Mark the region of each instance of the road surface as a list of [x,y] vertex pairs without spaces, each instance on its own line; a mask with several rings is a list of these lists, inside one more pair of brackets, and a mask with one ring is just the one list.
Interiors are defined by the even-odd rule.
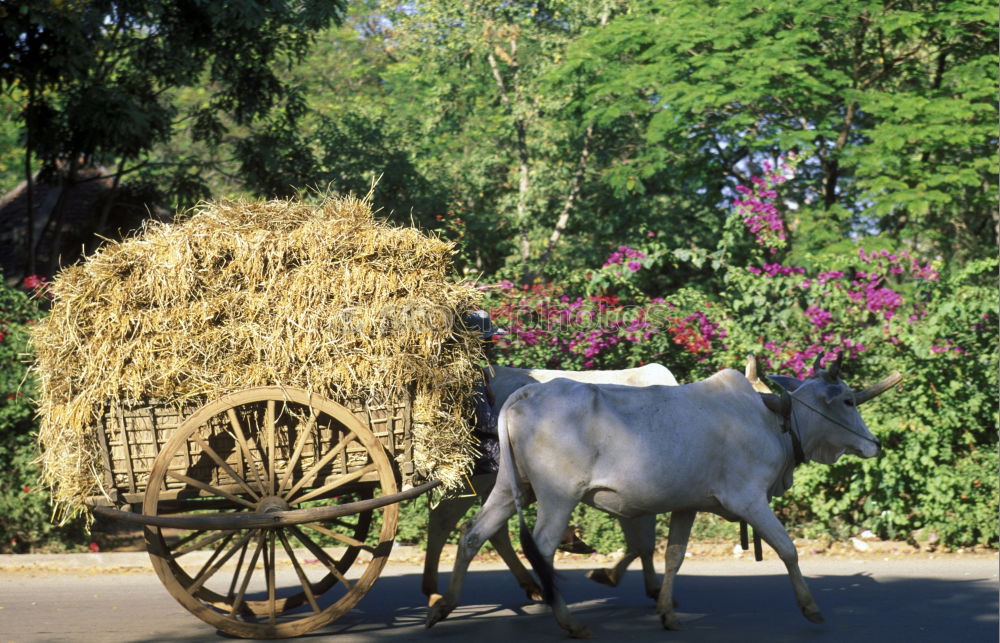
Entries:
[[[848,643],[997,642],[998,636],[998,563],[996,557],[952,555],[934,559],[870,560],[804,558],[800,565],[828,623],[813,626],[799,614],[784,567],[773,555],[759,564],[746,560],[688,560],[682,568],[676,589],[685,632],[663,632],[650,600],[644,596],[639,571],[632,570],[617,590],[584,579],[587,564],[557,565],[567,601],[578,618],[593,630],[594,640],[669,643],[775,642]],[[11,569],[0,566],[0,642],[33,643],[203,642],[227,639],[186,611],[169,596],[149,567],[117,568],[106,561],[100,565],[70,569]],[[372,590],[349,615],[301,639],[357,643],[392,641],[432,641],[440,643],[512,643],[568,640],[544,605],[526,602],[509,573],[495,563],[473,565],[461,606],[447,619],[428,631],[424,626],[424,598],[419,594],[420,565],[391,560]]]

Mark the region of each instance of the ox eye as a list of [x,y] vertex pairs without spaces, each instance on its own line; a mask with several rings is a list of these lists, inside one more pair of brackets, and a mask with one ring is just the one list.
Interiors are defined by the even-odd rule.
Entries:
[[844,402],[847,406],[851,407],[855,406],[855,402],[853,398],[845,398]]

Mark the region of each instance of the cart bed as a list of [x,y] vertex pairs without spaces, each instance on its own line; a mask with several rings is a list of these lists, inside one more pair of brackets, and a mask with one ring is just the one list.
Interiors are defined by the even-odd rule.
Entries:
[[[137,504],[142,502],[153,463],[183,421],[203,405],[204,400],[196,399],[173,405],[150,402],[107,407],[102,417],[102,428],[98,433],[103,453],[105,471],[103,485],[113,504]],[[397,463],[404,479],[409,479],[413,472],[409,398],[400,396],[386,404],[370,404],[364,400],[352,399],[341,402],[362,424],[369,427]],[[183,453],[174,456],[171,468],[221,489],[235,488],[238,484],[205,453],[197,442],[188,441]],[[325,467],[311,486],[321,486],[326,478],[354,472],[367,461],[367,453],[355,443]],[[229,427],[220,425],[213,433],[212,448],[235,471],[245,471],[244,458]],[[334,427],[322,426],[315,431],[315,437],[306,443],[300,459],[303,467],[313,462],[313,453],[326,451],[333,445]],[[278,431],[275,457],[279,467],[288,459],[293,448],[295,427],[301,422],[301,418],[287,418],[286,431]],[[164,499],[192,497],[196,492],[182,482],[172,479],[160,496]],[[256,457],[261,457],[260,446],[252,441],[248,447]],[[92,504],[109,504],[106,497],[91,498]],[[376,479],[375,474],[367,474],[356,481],[361,483]]]

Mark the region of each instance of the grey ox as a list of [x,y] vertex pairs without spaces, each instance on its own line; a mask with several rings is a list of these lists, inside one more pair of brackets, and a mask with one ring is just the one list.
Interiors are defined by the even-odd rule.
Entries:
[[[649,364],[641,367],[619,370],[572,371],[516,368],[493,365],[490,385],[494,398],[494,408],[499,410],[510,395],[524,386],[564,378],[580,382],[609,383],[633,386],[664,385],[676,386],[678,382],[667,368],[659,364]],[[484,503],[493,488],[497,477],[497,473],[483,473],[473,477],[471,481],[475,495],[444,498],[429,514],[425,561],[422,578],[422,590],[430,605],[434,605],[442,596],[438,593],[438,568],[442,551],[449,535],[477,498]],[[652,557],[655,545],[655,515],[620,520],[626,545],[624,554],[612,568],[592,570],[587,576],[594,581],[616,587],[630,563],[637,558],[641,559],[646,593],[655,600],[659,589]],[[530,600],[542,600],[542,592],[519,559],[511,543],[505,524],[488,538],[499,555],[511,571]]]
[[728,520],[746,520],[778,554],[788,571],[799,607],[808,620],[817,623],[824,621],[799,568],[794,544],[770,508],[768,500],[789,488],[799,452],[807,460],[830,464],[846,453],[868,458],[880,454],[880,443],[863,421],[856,407],[894,386],[902,378],[896,372],[868,389],[855,393],[839,378],[840,359],[827,370],[816,368],[816,374],[803,381],[787,377],[769,378],[784,390],[782,397],[758,393],[745,375],[729,368],[701,381],[681,386],[628,387],[579,383],[564,379],[522,388],[508,399],[500,414],[501,467],[495,488],[461,539],[451,581],[445,596],[428,610],[428,628],[455,608],[469,563],[484,541],[521,508],[521,494],[531,491],[538,502],[538,519],[531,535],[521,519],[522,541],[560,626],[574,637],[589,637],[590,631],[572,617],[556,586],[552,566],[553,554],[576,503],[583,501],[613,515],[628,518],[672,511],[664,577],[655,607],[665,629],[680,629],[672,599],[672,583],[681,565],[696,511],[713,511]]

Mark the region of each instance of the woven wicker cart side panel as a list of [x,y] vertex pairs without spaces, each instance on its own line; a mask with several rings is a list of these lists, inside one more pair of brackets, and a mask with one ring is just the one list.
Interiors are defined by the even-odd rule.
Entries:
[[[145,492],[154,461],[184,420],[202,406],[204,400],[195,400],[179,405],[166,405],[153,402],[106,408],[102,417],[105,474],[104,486],[133,503]],[[401,396],[385,404],[368,404],[365,400],[353,399],[340,402],[364,425],[369,427],[399,466],[405,479],[412,473],[412,444],[410,432],[410,402]],[[223,489],[239,486],[237,482],[205,452],[196,441],[189,440],[183,452],[174,455],[169,469]],[[228,424],[220,422],[201,431],[201,438],[237,473],[246,473],[245,456],[236,441]],[[325,452],[339,441],[345,431],[340,424],[331,419],[315,427],[300,456],[299,467],[308,468],[316,459],[315,454]],[[365,466],[368,460],[366,451],[355,442],[322,469],[319,476],[309,486],[320,486],[329,477],[351,473]],[[291,456],[294,446],[294,432],[305,418],[290,415],[279,419],[275,456],[279,469]],[[179,480],[170,480],[168,487],[190,494],[192,489]],[[249,448],[255,457],[261,457],[261,445],[251,438]],[[305,409],[298,409],[297,415],[305,415]]]

